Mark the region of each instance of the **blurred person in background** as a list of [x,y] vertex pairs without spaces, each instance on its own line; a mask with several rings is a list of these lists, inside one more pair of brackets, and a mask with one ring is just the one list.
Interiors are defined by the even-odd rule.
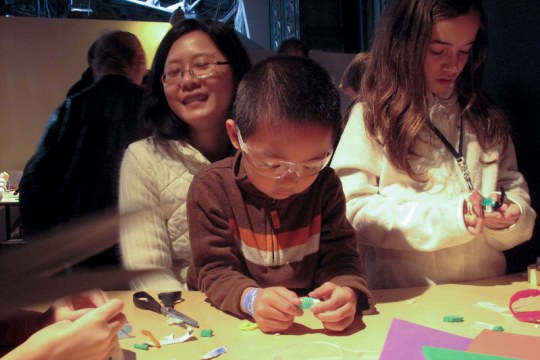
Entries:
[[277,51],[277,55],[292,56],[298,56],[309,57],[309,48],[302,42],[298,39],[293,37],[286,40],[281,43]]
[[[26,164],[20,184],[20,209],[24,236],[29,239],[38,234],[75,219],[103,210],[116,207],[118,199],[118,184],[120,165],[124,152],[130,143],[147,135],[140,125],[139,112],[144,90],[141,84],[147,71],[145,53],[137,37],[131,33],[123,31],[112,31],[106,33],[96,40],[92,65],[95,82],[90,86],[66,99],[64,103],[52,117],[37,151]],[[85,267],[90,266],[115,265],[120,264],[117,246],[90,258],[77,266]]]

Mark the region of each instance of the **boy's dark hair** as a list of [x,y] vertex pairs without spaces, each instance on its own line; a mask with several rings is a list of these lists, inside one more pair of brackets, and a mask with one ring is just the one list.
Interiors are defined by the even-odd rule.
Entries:
[[335,140],[341,127],[340,99],[339,93],[327,71],[315,61],[303,57],[275,56],[267,59],[254,66],[245,76],[239,85],[233,109],[233,118],[245,140],[263,123],[274,125],[284,124],[301,126],[306,125],[316,125],[332,128]]
[[251,61],[245,49],[236,34],[234,28],[228,26],[215,20],[208,19],[204,20],[186,19],[172,27],[164,37],[158,47],[146,85],[146,95],[143,103],[142,118],[147,128],[160,139],[177,139],[188,140],[188,127],[186,123],[175,115],[168,105],[161,80],[166,60],[172,46],[182,36],[195,31],[202,31],[210,37],[215,45],[230,63],[232,69],[234,80],[238,83],[251,66]]

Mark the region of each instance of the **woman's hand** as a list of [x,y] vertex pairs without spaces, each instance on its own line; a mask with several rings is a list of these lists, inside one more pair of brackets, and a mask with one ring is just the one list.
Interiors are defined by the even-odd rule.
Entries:
[[266,333],[281,332],[289,328],[293,323],[295,317],[303,314],[303,312],[299,307],[301,301],[295,293],[283,287],[268,287],[270,288],[260,289],[255,301],[254,308],[254,318],[261,330]]
[[322,322],[325,329],[333,331],[340,331],[344,330],[352,324],[356,313],[357,301],[357,294],[353,289],[346,287],[342,287],[330,282],[323,283],[323,285],[309,293],[310,297],[325,300],[310,307],[313,314]]

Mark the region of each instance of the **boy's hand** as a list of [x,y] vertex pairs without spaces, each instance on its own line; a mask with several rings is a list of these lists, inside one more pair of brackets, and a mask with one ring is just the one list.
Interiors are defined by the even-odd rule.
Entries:
[[491,213],[485,213],[485,226],[490,229],[501,230],[509,227],[517,222],[521,214],[519,206],[515,204],[508,204],[504,203],[498,210]]
[[353,323],[356,311],[357,301],[357,295],[355,291],[347,287],[342,287],[330,282],[323,283],[323,285],[309,293],[309,296],[325,300],[313,306],[311,310],[315,316],[322,322],[325,329],[333,331],[341,331],[347,328]]
[[270,288],[260,289],[254,305],[254,318],[261,330],[267,333],[284,331],[290,327],[294,321],[295,316],[303,315],[303,311],[298,307],[301,301],[295,293],[283,287],[268,287]]

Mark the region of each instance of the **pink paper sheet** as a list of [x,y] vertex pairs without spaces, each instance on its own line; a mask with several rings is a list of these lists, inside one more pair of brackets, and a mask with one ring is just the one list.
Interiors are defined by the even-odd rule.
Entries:
[[427,346],[436,347],[459,350],[467,350],[473,339],[452,334],[399,319],[393,319],[392,323],[388,332],[384,346],[381,355],[380,360],[393,360],[397,359],[418,360],[425,360],[422,350],[422,346]]

